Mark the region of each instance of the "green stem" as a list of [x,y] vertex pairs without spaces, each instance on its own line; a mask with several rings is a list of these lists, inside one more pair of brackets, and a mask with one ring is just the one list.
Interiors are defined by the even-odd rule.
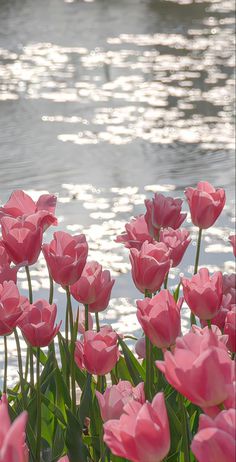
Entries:
[[100,330],[99,316],[98,312],[95,312],[96,326],[97,332],[101,331]]
[[24,387],[23,368],[22,364],[22,360],[20,344],[19,338],[16,327],[14,330],[14,333],[16,344],[18,359],[19,374],[21,389],[23,404],[24,409],[26,409],[26,399]]
[[30,274],[29,267],[27,266],[25,266],[25,269],[27,277],[28,284],[29,296],[29,301],[31,305],[33,302],[33,297],[32,284]]
[[211,330],[212,329],[211,326],[211,320],[207,320],[207,324],[209,329]]
[[4,339],[4,376],[3,391],[6,395],[7,391],[7,373],[8,359],[7,342],[7,338],[5,334]]
[[167,289],[168,282],[168,278],[169,272],[167,272],[167,273],[164,280],[164,289]]
[[182,429],[183,433],[182,434],[182,440],[184,456],[184,462],[190,462],[190,445],[188,428],[187,413],[186,409],[184,405],[184,398],[180,393],[179,395],[179,399],[181,407],[181,411]]
[[70,356],[71,376],[71,391],[72,397],[71,395],[72,400],[71,401],[72,411],[75,415],[76,413],[76,391],[75,370],[75,365],[74,356],[75,346],[75,342],[73,334],[73,314],[69,286],[66,286],[67,300],[67,304],[69,316],[70,324],[70,338],[71,342],[70,343]]
[[30,379],[31,389],[31,393],[32,393],[34,386],[34,365],[33,354],[33,350],[31,346],[29,348],[30,367]]
[[53,284],[53,280],[50,274],[49,275],[50,288],[49,293],[49,304],[52,304],[53,302],[54,288]]
[[235,358],[236,353],[234,352],[232,352],[231,355],[231,359],[234,360]]
[[41,348],[37,347],[37,428],[36,449],[36,462],[40,462],[41,458],[41,394],[40,373],[40,349]]
[[26,382],[28,377],[29,361],[29,346],[27,345],[26,359],[25,368],[25,380]]
[[199,228],[199,232],[198,236],[197,247],[195,261],[194,269],[194,273],[195,275],[198,271],[199,260],[200,254],[201,239],[202,235],[202,230],[203,229]]
[[146,374],[145,389],[145,393],[146,399],[150,401],[151,399],[151,369],[152,365],[151,358],[151,343],[148,337],[146,335]]
[[159,242],[160,242],[160,233],[161,229],[159,227],[156,234],[156,241]]
[[89,314],[88,305],[86,304],[84,305],[85,309],[85,331],[89,330]]

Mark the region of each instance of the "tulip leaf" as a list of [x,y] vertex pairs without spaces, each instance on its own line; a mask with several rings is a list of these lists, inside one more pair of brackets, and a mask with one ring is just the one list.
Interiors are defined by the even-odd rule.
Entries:
[[122,349],[128,370],[134,384],[135,385],[145,380],[145,372],[142,366],[135,357],[133,353],[130,350],[124,341],[119,337],[119,343]]
[[90,412],[89,413],[90,404],[92,401],[92,392],[91,388],[92,378],[91,374],[87,373],[87,376],[85,385],[81,398],[78,415],[80,420],[81,426],[83,428],[85,420],[85,418],[89,416]]
[[67,421],[68,421],[65,440],[68,452],[68,457],[69,455],[70,462],[87,462],[89,456],[89,452],[82,440],[82,430],[81,425],[78,419],[74,416],[70,410],[67,410]]
[[41,394],[41,398],[43,403],[47,406],[51,413],[55,415],[58,420],[60,421],[63,426],[66,426],[67,424],[63,414],[59,408],[48,398],[47,398],[45,394]]

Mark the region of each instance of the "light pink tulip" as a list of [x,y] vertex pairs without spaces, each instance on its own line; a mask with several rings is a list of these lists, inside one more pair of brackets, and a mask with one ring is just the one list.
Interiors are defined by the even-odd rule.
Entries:
[[145,218],[149,232],[152,237],[156,239],[161,228],[167,228],[178,229],[181,225],[185,219],[187,215],[186,213],[181,213],[181,210],[183,201],[177,198],[167,197],[157,192],[152,200],[145,200],[146,211]]
[[8,406],[6,398],[4,394],[1,401],[0,399],[0,462],[28,462],[28,451],[25,442],[25,432],[27,420],[27,412],[23,412],[16,418],[12,424],[11,423],[8,411]]
[[232,392],[232,385],[234,378],[234,365],[228,354],[227,346],[209,329],[202,335],[191,332],[181,337],[177,338],[175,348],[173,353],[166,351],[164,354],[164,361],[157,361],[156,365],[164,374],[168,382],[182,394],[195,404],[205,409],[214,406],[218,406],[225,402]]
[[[223,335],[221,331],[217,325],[212,324],[211,327],[212,332],[217,336],[220,341],[221,341],[226,345],[228,340],[228,336],[227,335]],[[202,328],[196,325],[192,325],[191,327],[191,331],[199,335],[204,335],[208,332],[208,328],[207,324],[206,326]]]
[[160,242],[164,243],[170,251],[170,258],[172,262],[171,265],[173,267],[177,267],[180,263],[187,248],[191,241],[189,233],[186,229],[181,229],[175,230],[168,228],[160,232]]
[[198,431],[192,442],[191,449],[198,462],[233,462],[235,459],[236,450],[235,439],[235,429],[236,413],[235,409],[229,409],[221,412],[214,420],[209,417],[204,415],[200,415]]
[[236,304],[236,274],[234,273],[230,273],[232,274],[224,274],[223,277],[223,294],[225,295],[230,294],[232,298],[232,300],[231,304]]
[[140,250],[143,242],[148,241],[149,243],[153,243],[153,239],[149,233],[146,221],[144,215],[140,215],[132,220],[124,226],[127,231],[116,237],[116,242],[124,244],[126,248],[135,248]]
[[86,262],[88,251],[88,245],[85,237],[83,234],[74,236],[62,231],[58,231],[54,233],[54,238],[50,244],[44,244],[42,248],[43,252],[50,274],[54,281],[63,286],[68,286],[73,284],[80,278]]
[[59,462],[70,462],[68,456],[66,455],[64,456],[57,461]]
[[225,320],[224,333],[224,334],[228,335],[228,339],[227,346],[229,350],[233,353],[236,353],[236,305],[232,310],[228,312]]
[[[84,334],[85,330],[85,310],[84,308],[80,308],[79,311],[78,329],[78,331],[80,334]],[[91,330],[93,329],[93,319],[91,313],[88,313],[88,329]]]
[[8,217],[3,217],[1,221],[2,229],[2,241],[10,259],[12,261],[17,265],[21,264],[24,265],[30,265],[34,264],[37,260],[41,249],[43,236],[41,227],[38,227],[33,224],[29,217],[16,219]]
[[111,279],[110,271],[106,270],[102,270],[102,267],[99,263],[91,261],[93,262],[87,262],[84,268],[80,278],[77,282],[70,287],[71,294],[76,300],[83,304],[88,306],[90,312],[99,312],[105,310],[107,307],[110,299],[111,291],[115,281]]
[[50,305],[46,300],[40,299],[31,304],[28,304],[22,316],[18,321],[18,325],[20,328],[24,337],[29,344],[34,347],[44,347],[49,345],[55,336],[58,332],[61,324],[54,326],[55,321],[57,312],[57,308],[55,304]]
[[0,222],[2,217],[6,216],[14,218],[32,216],[34,215],[34,220],[37,220],[36,227],[40,226],[43,230],[47,229],[51,225],[57,225],[57,220],[54,215],[57,199],[55,195],[49,194],[45,194],[40,196],[37,202],[34,202],[32,198],[21,190],[15,190],[11,195],[8,201],[4,206],[0,208]]
[[232,246],[234,255],[236,258],[236,235],[231,235],[230,237],[229,235],[229,240]]
[[201,268],[198,273],[194,275],[191,279],[182,278],[183,292],[185,300],[192,312],[196,315],[201,319],[205,320],[209,320],[215,317],[219,311],[221,306],[223,294],[222,272],[216,272],[210,277],[208,269],[204,268]]
[[146,341],[145,337],[141,337],[140,340],[139,338],[135,344],[135,351],[139,358],[141,359],[145,359],[146,357]]
[[101,392],[96,391],[96,395],[98,400],[101,414],[103,422],[113,419],[119,419],[123,412],[124,407],[129,401],[134,400],[144,404],[145,402],[144,383],[142,382],[135,387],[128,381],[121,381],[116,385],[110,386],[105,390],[104,394],[99,393]]
[[[232,297],[229,292],[227,295],[223,295],[220,309],[217,314],[217,315],[212,318],[211,321],[212,324],[217,326],[222,330],[224,329],[225,321],[228,312],[232,310],[235,306],[233,303]],[[207,321],[205,320],[201,320],[201,324],[202,326],[206,326],[207,325]]]
[[80,369],[86,369],[91,374],[104,375],[111,371],[119,359],[119,352],[117,344],[118,335],[109,327],[105,326],[98,332],[91,331],[89,330],[84,333],[83,341],[77,341],[75,351],[75,362]]
[[140,252],[136,249],[130,249],[130,258],[132,269],[132,275],[134,283],[138,289],[143,293],[147,290],[152,293],[153,293],[160,289],[163,282],[168,271],[169,271],[171,262],[169,256],[170,252],[164,243],[157,243],[154,245],[147,242],[143,242]]
[[209,182],[199,182],[196,189],[190,187],[186,189],[185,194],[189,205],[191,216],[192,221],[194,225],[202,229],[206,229],[210,227],[214,224],[224,207],[226,198],[224,189],[220,188],[216,190]]
[[127,459],[133,462],[161,462],[168,453],[170,449],[170,435],[168,418],[165,405],[164,397],[163,393],[158,393],[154,398],[152,403],[146,402],[144,405],[136,401],[131,401],[127,403],[119,420],[109,420],[104,425],[104,441],[111,450],[113,454]]
[[174,299],[174,298],[169,291],[164,289],[152,298],[146,298],[143,300],[138,300],[137,303],[138,310],[137,311],[137,317],[145,333],[150,340],[152,344],[162,349],[164,348],[168,348],[174,344],[176,339],[181,334],[181,324],[180,311],[183,301],[182,297],[177,304]]
[[7,335],[11,333],[16,326],[18,320],[22,314],[22,310],[20,304],[20,295],[17,287],[13,281],[3,282],[3,284],[0,284],[0,335]]

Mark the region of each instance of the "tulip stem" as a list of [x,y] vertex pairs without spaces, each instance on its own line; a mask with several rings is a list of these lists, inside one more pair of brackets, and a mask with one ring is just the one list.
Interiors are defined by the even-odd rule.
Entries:
[[29,348],[30,365],[30,377],[31,391],[32,393],[34,386],[34,369],[33,352],[31,345]]
[[20,344],[18,333],[16,327],[14,330],[14,334],[15,338],[17,351],[18,359],[19,374],[21,390],[22,395],[23,405],[24,409],[26,409],[26,399],[24,387],[23,371],[22,360]]
[[49,275],[50,288],[49,293],[49,304],[52,304],[53,302],[54,288],[53,284],[53,280],[50,274]]
[[145,393],[146,399],[150,401],[151,399],[151,370],[152,366],[151,357],[151,343],[148,337],[146,335],[146,374],[145,389]]
[[187,413],[186,409],[184,405],[184,398],[180,393],[179,395],[179,400],[181,408],[182,432],[183,430],[182,437],[182,441],[184,456],[184,462],[190,462],[190,449],[189,433],[188,428]]
[[29,296],[29,301],[31,305],[33,302],[33,297],[32,284],[31,280],[30,273],[28,265],[26,265],[25,268],[26,273],[27,277],[28,284]]
[[40,462],[41,452],[41,393],[40,374],[40,349],[41,348],[37,347],[37,429],[36,448],[36,462]]
[[101,331],[100,330],[99,316],[98,312],[95,312],[96,326],[97,332]]
[[207,324],[209,329],[211,330],[212,329],[211,326],[211,320],[207,320]]
[[71,341],[70,346],[70,357],[71,377],[71,407],[73,413],[76,414],[76,392],[75,371],[75,364],[74,357],[75,345],[75,341],[73,333],[73,314],[71,300],[70,291],[69,286],[66,286],[67,300],[68,315],[70,320],[70,337]]
[[7,342],[7,338],[5,334],[4,336],[4,375],[3,392],[6,393],[7,391],[7,373],[8,359]]
[[[201,239],[202,235],[202,230],[200,227],[199,230],[197,243],[197,247],[195,260],[194,269],[194,273],[195,275],[198,271],[199,260],[200,254]],[[196,324],[196,320],[195,316],[193,312],[191,312],[191,316],[190,321],[191,321],[191,325]]]
[[167,273],[164,280],[164,289],[167,289],[168,281],[169,272],[167,272]]
[[88,304],[86,304],[84,305],[85,309],[85,331],[89,330],[89,315]]

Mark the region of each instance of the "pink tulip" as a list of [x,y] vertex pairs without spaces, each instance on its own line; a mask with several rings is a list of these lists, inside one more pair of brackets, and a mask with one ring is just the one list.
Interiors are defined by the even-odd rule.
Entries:
[[231,311],[228,312],[225,320],[224,333],[224,334],[228,335],[228,339],[227,346],[229,350],[233,353],[236,353],[236,306],[233,307]]
[[12,424],[11,423],[8,411],[8,406],[6,398],[4,394],[1,401],[0,399],[0,420],[1,424],[0,427],[0,462],[28,462],[28,451],[25,442],[25,432],[27,420],[27,412],[23,412],[16,418]]
[[140,252],[136,249],[130,249],[130,258],[132,269],[132,275],[134,283],[138,289],[143,293],[147,290],[152,293],[153,293],[159,290],[164,280],[166,275],[170,268],[170,260],[169,255],[170,253],[165,244],[162,243],[150,244],[147,241],[143,243]]
[[109,420],[104,425],[104,441],[111,450],[113,454],[127,459],[133,462],[161,462],[169,452],[170,448],[170,435],[168,418],[165,405],[164,397],[163,393],[158,393],[154,398],[152,403],[146,402],[144,405],[136,401],[131,401],[127,403],[119,420]]
[[86,262],[88,251],[88,247],[86,239],[83,234],[74,236],[62,231],[54,232],[54,238],[50,244],[44,244],[42,248],[43,252],[50,274],[54,281],[63,286],[67,286],[75,283],[80,278]]
[[83,342],[79,341],[76,342],[75,355],[75,362],[80,369],[86,369],[91,374],[104,375],[111,371],[119,359],[119,353],[117,343],[118,336],[110,327],[106,326],[106,327],[101,328],[100,332],[94,332],[89,330],[84,333]]
[[200,415],[198,431],[192,442],[191,449],[198,462],[233,462],[235,459],[236,450],[235,439],[235,429],[236,413],[235,409],[230,409],[228,410],[223,410],[214,420],[209,417],[204,415]]
[[17,265],[21,264],[24,265],[32,265],[37,261],[39,254],[41,250],[42,240],[42,228],[35,226],[29,218],[22,218],[16,219],[8,217],[3,217],[1,221],[2,229],[2,241],[10,259],[12,261]]
[[139,338],[135,344],[135,351],[139,358],[141,359],[145,359],[146,357],[146,341],[145,337],[141,337],[140,340]]
[[9,257],[2,241],[0,239],[0,284],[1,284],[5,281],[13,281],[15,284],[17,280],[17,272],[19,268],[17,266],[11,267],[10,265],[11,261]]
[[[226,346],[228,340],[228,336],[227,335],[223,335],[221,331],[217,325],[212,324],[211,327],[212,332],[217,336],[218,340],[222,341]],[[191,331],[199,335],[204,335],[208,332],[208,328],[207,324],[206,326],[202,328],[196,325],[192,325],[191,327]]]
[[[79,312],[78,327],[78,331],[80,334],[84,334],[85,330],[85,310],[83,307],[82,309],[80,308]],[[91,314],[89,312],[88,315],[88,329],[91,330],[93,329],[93,319]]]
[[148,241],[149,243],[153,243],[153,239],[149,233],[146,221],[144,215],[141,215],[136,218],[132,219],[131,222],[125,225],[126,232],[123,233],[116,238],[116,242],[124,244],[126,248],[135,248],[140,250],[143,242]]
[[230,274],[224,274],[223,277],[223,294],[225,295],[230,294],[232,299],[231,305],[232,304],[236,304],[236,274],[234,273]]
[[177,338],[175,348],[173,353],[166,351],[164,354],[164,361],[157,361],[156,365],[164,374],[168,382],[178,391],[199,407],[204,408],[218,406],[225,403],[231,392],[234,375],[234,368],[233,361],[229,358],[227,347],[213,332],[208,329],[201,335],[191,332],[182,337]]
[[190,187],[186,189],[185,194],[189,205],[191,216],[192,221],[194,225],[202,229],[206,229],[212,226],[218,218],[224,207],[226,198],[224,189],[215,189],[210,183],[206,182],[199,182],[196,189]]
[[[223,295],[220,309],[217,314],[217,315],[212,318],[211,321],[212,324],[217,326],[222,330],[224,329],[225,321],[228,312],[236,305],[232,303],[232,298],[229,292],[227,295]],[[202,326],[206,326],[207,325],[207,321],[205,320],[201,320],[201,324]]]
[[24,217],[35,215],[37,220],[37,227],[40,226],[43,230],[47,229],[51,225],[57,225],[57,220],[54,214],[57,200],[56,196],[49,194],[45,194],[40,196],[37,202],[34,202],[30,196],[21,190],[15,190],[11,195],[9,200],[4,206],[0,208],[0,222],[2,217],[8,216],[13,218]]
[[56,316],[57,312],[57,308],[55,304],[50,305],[46,300],[40,299],[32,304],[28,305],[18,323],[18,327],[19,326],[25,339],[31,346],[36,347],[44,347],[49,345],[55,336],[58,332],[61,324],[54,326]]
[[98,400],[101,414],[103,422],[113,419],[119,419],[123,412],[124,407],[129,401],[134,400],[144,404],[145,402],[144,383],[142,382],[135,387],[128,381],[121,381],[116,385],[111,386],[106,389],[104,394],[99,393],[101,392],[96,391],[96,395]]
[[180,263],[187,248],[191,241],[189,233],[186,229],[182,229],[174,230],[169,228],[164,230],[160,234],[160,242],[164,243],[170,251],[170,258],[172,262],[171,267],[177,267]]
[[234,255],[236,258],[236,235],[231,235],[230,237],[229,235],[229,240],[232,246]]
[[20,304],[20,295],[17,287],[13,281],[3,282],[3,285],[0,284],[0,335],[7,335],[11,333],[16,326],[18,320],[22,314],[22,310]]
[[167,197],[157,192],[152,200],[145,200],[146,211],[145,218],[150,235],[157,239],[160,228],[167,228],[178,229],[181,225],[185,219],[187,215],[186,213],[181,213],[181,210],[183,201],[177,198]]
[[183,301],[182,297],[177,304],[168,290],[163,290],[152,298],[146,298],[143,300],[138,300],[137,303],[138,310],[137,311],[137,317],[147,337],[150,339],[151,343],[161,349],[168,348],[174,344],[181,331],[181,324],[180,311]]
[[87,262],[84,268],[81,276],[79,280],[74,284],[70,288],[71,293],[74,298],[81,303],[88,306],[90,312],[97,312],[105,310],[107,307],[110,299],[111,291],[115,281],[111,279],[110,271],[106,270],[102,270],[102,266],[96,262]]
[[216,272],[210,277],[208,269],[203,268],[189,280],[185,278],[182,278],[183,291],[184,297],[191,311],[201,319],[205,320],[209,320],[215,317],[219,311],[221,306],[223,294],[222,272]]
[[68,456],[67,455],[63,456],[62,458],[60,458],[58,462],[70,462]]

